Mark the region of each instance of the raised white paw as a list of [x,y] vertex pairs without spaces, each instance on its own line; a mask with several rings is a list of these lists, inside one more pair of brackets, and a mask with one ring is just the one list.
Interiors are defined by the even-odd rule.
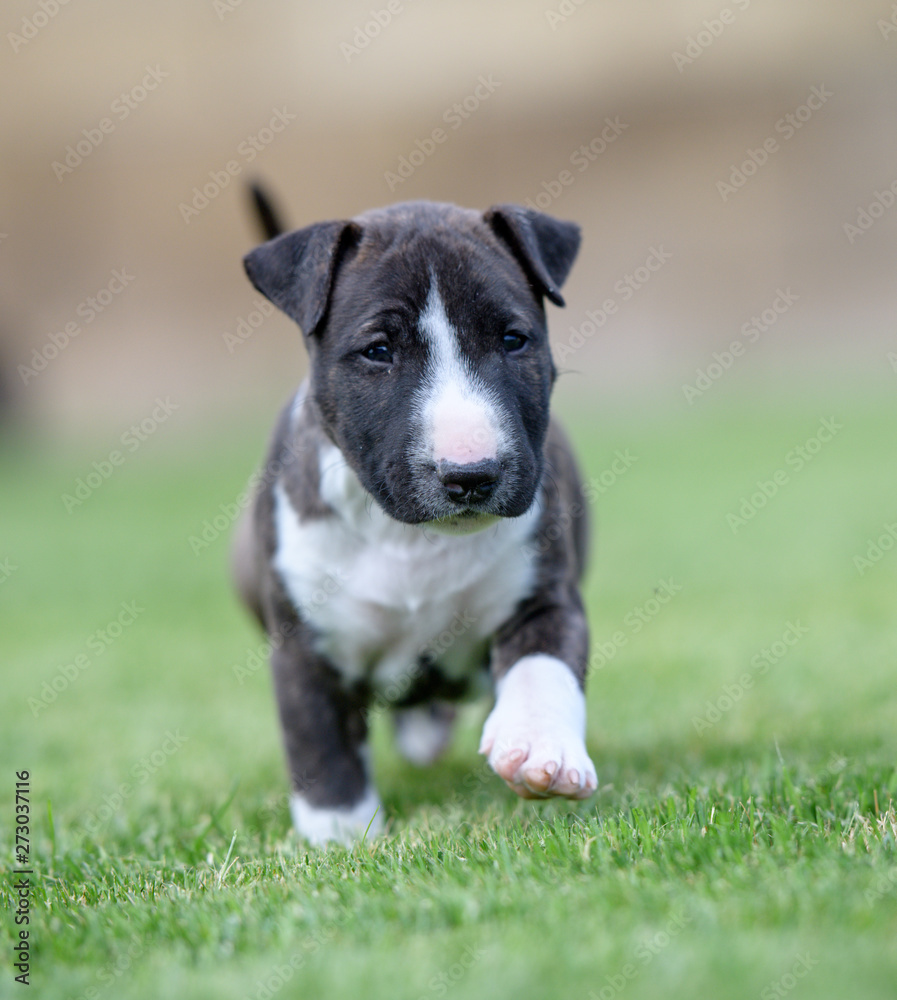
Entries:
[[485,724],[479,752],[486,754],[490,766],[522,798],[539,798],[558,796],[580,799],[589,797],[597,789],[597,775],[584,743],[585,721],[585,699],[570,668],[556,657],[541,654],[524,657],[513,666],[497,685],[497,701]]

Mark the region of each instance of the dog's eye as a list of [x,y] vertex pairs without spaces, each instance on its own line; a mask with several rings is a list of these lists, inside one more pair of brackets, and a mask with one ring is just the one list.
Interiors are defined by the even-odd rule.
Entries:
[[393,356],[388,344],[384,342],[380,342],[369,345],[361,351],[361,355],[367,360],[381,364],[391,364],[393,360]]
[[505,352],[510,354],[520,352],[526,345],[530,339],[524,334],[514,331],[509,331],[503,335],[502,342],[503,348]]

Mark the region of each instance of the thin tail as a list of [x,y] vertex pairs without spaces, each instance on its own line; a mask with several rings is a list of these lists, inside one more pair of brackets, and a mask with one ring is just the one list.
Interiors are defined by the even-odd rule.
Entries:
[[264,188],[256,182],[250,184],[250,190],[257,219],[265,239],[270,240],[284,232],[285,228],[282,219]]

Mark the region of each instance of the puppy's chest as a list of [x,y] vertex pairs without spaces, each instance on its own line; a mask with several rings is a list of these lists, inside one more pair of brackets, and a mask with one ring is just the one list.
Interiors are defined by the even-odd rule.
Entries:
[[278,544],[274,563],[298,612],[317,632],[317,647],[348,680],[365,678],[381,689],[412,672],[422,657],[432,661],[449,677],[462,677],[479,667],[489,639],[534,587],[535,564],[527,549],[534,515],[500,523],[475,534],[459,536],[439,535],[374,514],[367,525],[348,525],[338,516],[301,521],[283,489],[276,491]]

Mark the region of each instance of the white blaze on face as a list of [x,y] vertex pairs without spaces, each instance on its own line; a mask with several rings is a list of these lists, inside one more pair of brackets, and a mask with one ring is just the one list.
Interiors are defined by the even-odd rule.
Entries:
[[436,462],[443,461],[463,465],[500,457],[503,443],[499,405],[487,388],[478,383],[460,349],[458,334],[449,321],[434,278],[433,277],[425,310],[420,317],[420,328],[429,347],[429,365],[420,397],[423,425],[426,429],[428,457]]

